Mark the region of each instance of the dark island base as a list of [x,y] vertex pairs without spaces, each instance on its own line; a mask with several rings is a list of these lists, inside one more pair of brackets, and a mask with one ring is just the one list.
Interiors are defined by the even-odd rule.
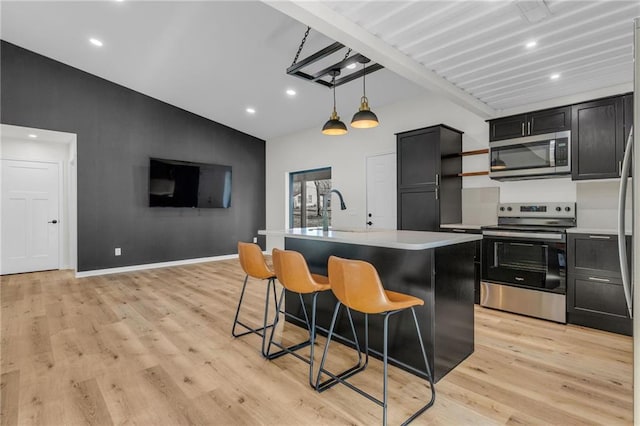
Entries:
[[[378,271],[385,289],[411,294],[425,301],[426,305],[416,308],[416,312],[431,369],[436,383],[474,351],[474,270],[475,242],[471,242],[424,250],[405,250],[292,238],[285,238],[285,248],[301,252],[306,259],[312,272],[327,275],[327,259],[332,255],[352,259],[366,260],[374,265]],[[410,310],[395,315],[390,319],[389,334],[389,356],[421,371],[425,369]],[[329,290],[317,296],[317,325],[329,329],[336,299]],[[371,349],[382,352],[383,324],[381,315],[369,315],[369,341]],[[346,311],[343,307],[337,321],[336,333],[348,339],[352,338]],[[298,296],[288,295],[286,299],[286,311],[301,318],[303,314]],[[354,311],[353,316],[360,343],[364,345],[364,315]],[[304,298],[308,313],[310,311],[310,299]]]

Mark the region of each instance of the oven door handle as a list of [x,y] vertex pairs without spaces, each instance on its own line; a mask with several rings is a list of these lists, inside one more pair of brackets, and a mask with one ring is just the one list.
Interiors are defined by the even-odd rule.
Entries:
[[510,237],[531,239],[542,240],[564,240],[564,235],[560,233],[528,232],[501,231],[488,230],[483,230],[483,236]]

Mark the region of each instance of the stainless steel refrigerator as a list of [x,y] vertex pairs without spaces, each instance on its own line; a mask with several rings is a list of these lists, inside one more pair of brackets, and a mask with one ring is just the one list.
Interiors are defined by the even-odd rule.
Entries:
[[[640,184],[636,184],[640,171],[640,109],[640,17],[634,20],[634,124],[627,144],[620,187],[620,199],[618,225],[618,235],[620,254],[620,260],[623,277],[623,281],[629,314],[633,318],[634,380],[634,424],[640,424],[640,312],[634,313],[633,306],[640,307],[640,288],[638,283],[640,279],[640,238],[636,238],[635,231],[640,223]],[[632,249],[631,270],[627,267],[627,261],[625,251],[625,210],[624,201],[626,197],[626,188],[627,182],[631,182],[632,200]],[[629,169],[633,170],[632,179],[627,179]]]

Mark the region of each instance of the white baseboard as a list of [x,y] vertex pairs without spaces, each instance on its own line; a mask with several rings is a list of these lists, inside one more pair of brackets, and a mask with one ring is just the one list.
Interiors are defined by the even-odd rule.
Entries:
[[95,270],[76,272],[74,277],[80,278],[103,275],[121,273],[131,272],[150,269],[169,267],[200,263],[233,259],[239,258],[237,254],[230,254],[232,255],[227,255],[199,258],[187,259],[181,260],[138,265],[134,265],[123,267],[112,268]]

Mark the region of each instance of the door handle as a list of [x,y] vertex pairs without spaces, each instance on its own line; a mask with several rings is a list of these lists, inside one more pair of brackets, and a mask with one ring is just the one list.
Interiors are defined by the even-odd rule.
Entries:
[[54,220],[47,222],[53,224],[57,224],[58,222],[58,221],[54,219]]
[[372,221],[368,221],[367,224],[368,225],[370,226],[374,224],[373,223]]
[[521,124],[521,132],[522,136],[525,136],[525,124],[523,121]]

